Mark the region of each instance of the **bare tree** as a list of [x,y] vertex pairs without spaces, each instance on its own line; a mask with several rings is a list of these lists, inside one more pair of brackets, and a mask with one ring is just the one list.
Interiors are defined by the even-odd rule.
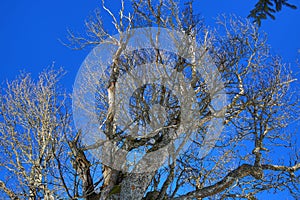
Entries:
[[8,82],[1,96],[0,103],[1,107],[0,110],[1,120],[0,124],[1,160],[1,170],[3,175],[1,178],[1,188],[11,199],[36,199],[38,198],[51,199],[58,197],[62,189],[60,180],[57,176],[60,169],[57,169],[57,159],[59,158],[60,162],[64,162],[62,155],[66,149],[63,141],[67,132],[69,132],[69,125],[70,117],[69,112],[66,106],[66,94],[58,92],[58,81],[63,74],[62,70],[57,71],[49,70],[40,74],[37,83],[32,79],[29,74],[22,73],[14,82]]
[[[118,177],[123,173],[104,165],[104,171],[109,174],[102,189],[110,191],[118,184],[121,199],[140,198],[155,194],[157,199],[172,198],[184,199],[209,197],[217,195],[221,198],[253,198],[256,193],[266,190],[287,188],[297,196],[297,183],[298,179],[295,173],[299,168],[297,146],[290,143],[288,152],[294,152],[294,156],[279,165],[281,159],[277,160],[274,154],[278,145],[292,140],[293,135],[281,134],[289,123],[298,117],[294,107],[297,103],[288,87],[293,80],[289,66],[281,62],[280,58],[272,56],[266,43],[266,36],[259,31],[257,27],[248,21],[233,17],[229,19],[223,18],[218,21],[221,27],[218,34],[205,28],[200,18],[193,13],[192,3],[186,3],[186,8],[182,10],[172,1],[159,1],[155,3],[151,1],[133,1],[133,14],[126,16],[123,5],[119,16],[115,16],[103,3],[103,8],[111,15],[116,29],[120,34],[133,28],[149,26],[157,26],[181,31],[190,37],[199,37],[208,54],[214,58],[219,71],[222,75],[230,103],[227,107],[226,119],[224,120],[226,136],[218,141],[218,144],[210,155],[201,159],[194,149],[202,145],[200,139],[193,144],[185,154],[177,158],[177,162],[164,167],[152,173],[139,175],[129,173],[120,181]],[[118,83],[119,73],[135,67],[136,62],[142,63],[153,62],[161,64],[171,57],[165,52],[156,50],[153,44],[154,51],[141,51],[130,56],[124,51],[128,38],[122,38],[118,39],[112,38],[113,43],[119,47],[115,52],[107,90],[100,90],[100,99],[106,103],[107,107],[102,106],[100,121],[105,122],[108,128],[105,135],[112,140],[118,135],[115,124],[115,88]],[[99,14],[97,13],[95,20],[87,23],[88,32],[90,37],[77,37],[71,34],[71,41],[75,42],[81,48],[90,44],[101,44],[107,42],[106,37],[112,37],[103,27]],[[200,114],[202,119],[210,118],[211,114],[207,110],[212,101],[205,91],[203,80],[195,76],[191,84],[201,99]],[[132,149],[137,148],[148,143],[141,140],[126,144],[123,138],[118,137],[117,142],[124,141],[123,146]],[[141,186],[142,190],[136,192],[132,191],[139,178],[151,185]],[[177,58],[177,66],[187,68],[192,64],[182,58]],[[186,187],[195,189],[184,195],[176,197]],[[136,110],[143,110],[140,104],[135,103]],[[205,128],[199,131],[199,135],[205,135]],[[145,121],[144,116],[140,116],[139,120]],[[147,187],[153,190],[145,193]],[[203,123],[199,127],[206,127]],[[142,101],[143,97],[136,98]],[[286,183],[275,184],[282,181]],[[191,46],[187,42],[185,46]],[[286,167],[284,163],[290,163]],[[123,88],[125,92],[130,92]]]
[[[102,11],[106,11],[111,17],[118,37],[111,34],[106,30],[98,10],[95,17],[86,22],[87,36],[76,36],[70,32],[71,45],[78,50],[90,45],[114,45],[113,49],[105,49],[113,56],[109,66],[99,58],[96,63],[84,63],[84,75],[80,81],[85,90],[79,90],[73,103],[85,112],[94,115],[97,123],[83,128],[77,132],[73,131],[69,119],[68,104],[62,96],[58,96],[56,85],[59,75],[52,71],[43,73],[35,85],[27,75],[8,85],[1,99],[1,148],[2,154],[1,167],[15,178],[0,182],[0,188],[11,198],[31,198],[110,199],[222,199],[256,199],[257,194],[266,191],[288,190],[295,198],[299,198],[299,146],[296,135],[288,125],[297,119],[298,102],[291,85],[295,80],[288,65],[282,62],[280,57],[271,55],[265,34],[261,33],[257,26],[248,21],[234,17],[220,17],[217,23],[221,26],[217,31],[205,27],[199,15],[194,14],[192,2],[188,2],[183,9],[173,1],[143,1],[133,0],[131,13],[126,12],[124,1],[117,16],[102,3]],[[130,90],[134,82],[123,78],[128,76],[139,80],[139,74],[157,76],[171,76],[183,74],[183,82],[187,81],[196,102],[183,93],[176,96],[176,86],[167,85],[168,81],[141,83],[134,92]],[[153,161],[151,154],[165,148],[167,152],[166,162],[156,161],[155,170],[141,169],[143,162],[125,158],[132,152],[143,151],[143,157]],[[138,28],[159,27],[154,35],[149,34],[149,46],[131,52],[128,47]],[[205,145],[211,130],[209,122],[214,118],[220,119],[224,129],[220,136],[214,139],[214,145],[210,153],[199,152]],[[174,35],[169,38],[176,46],[178,50],[177,54],[157,47],[163,28],[182,33],[183,37],[178,39]],[[179,136],[183,141],[187,138],[191,141],[182,152],[177,153],[173,137],[181,130],[180,125],[190,116],[194,121],[192,128]],[[197,71],[197,67],[206,64],[201,58],[199,62],[194,58],[206,56],[211,57],[220,77],[210,73],[205,77]],[[227,101],[217,112],[214,100],[222,92],[226,92]],[[101,140],[95,136],[89,144],[84,139],[97,129],[106,136]],[[96,100],[92,106],[86,103],[85,94],[92,91],[97,91],[92,95]],[[185,115],[184,104],[195,103],[192,116]],[[129,92],[130,100],[121,112],[117,108]],[[99,77],[93,70],[102,65],[107,67]],[[157,66],[153,71],[140,67],[148,63]],[[19,180],[19,188],[14,188],[8,180]],[[109,158],[113,158],[111,163],[102,155],[110,150]],[[123,123],[123,119],[130,116],[132,120],[128,123]],[[285,152],[288,156],[278,157],[280,152]],[[79,121],[85,121],[83,114]],[[217,84],[222,81],[222,88]],[[127,161],[134,161],[133,166]],[[183,102],[179,96],[184,96]],[[144,134],[150,129],[150,134]]]

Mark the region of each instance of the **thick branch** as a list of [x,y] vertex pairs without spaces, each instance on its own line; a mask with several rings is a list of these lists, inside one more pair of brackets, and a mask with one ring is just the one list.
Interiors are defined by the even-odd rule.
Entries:
[[79,135],[78,133],[74,141],[70,141],[69,144],[69,146],[72,151],[74,158],[75,156],[75,161],[72,163],[75,170],[78,172],[83,183],[83,192],[86,199],[89,200],[99,199],[99,194],[95,193],[94,189],[93,180],[90,172],[90,168],[91,164],[90,163],[87,159],[84,153],[81,149],[77,147],[77,143]]
[[266,170],[281,171],[287,172],[291,174],[293,176],[294,176],[294,172],[298,171],[299,169],[300,171],[300,163],[299,163],[295,164],[296,165],[290,167],[278,165],[270,165],[268,164],[260,166],[262,167],[262,169]]
[[219,193],[223,191],[227,188],[234,184],[237,180],[246,176],[251,175],[256,178],[257,178],[257,174],[256,173],[258,169],[255,167],[251,165],[247,164],[244,164],[232,171],[220,181],[214,184],[215,185],[208,186],[204,188],[190,192],[185,195],[175,198],[177,200],[187,200],[193,198],[202,198],[214,195]]
[[300,169],[300,162],[295,165],[290,167],[285,166],[273,165],[262,165],[261,168],[247,164],[244,164],[232,171],[220,181],[214,184],[215,185],[208,186],[204,188],[190,192],[185,195],[175,198],[177,200],[185,200],[193,198],[202,198],[214,195],[219,193],[223,191],[227,188],[234,184],[237,180],[250,175],[257,179],[261,178],[262,176],[262,170],[266,170],[281,171],[289,172],[291,175]]

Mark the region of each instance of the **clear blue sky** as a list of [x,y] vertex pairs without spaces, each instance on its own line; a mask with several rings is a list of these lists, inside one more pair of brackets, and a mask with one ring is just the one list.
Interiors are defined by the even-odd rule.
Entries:
[[[2,83],[7,79],[13,79],[21,69],[36,75],[44,68],[51,65],[54,61],[56,66],[63,66],[68,72],[63,82],[66,88],[70,91],[77,72],[88,51],[74,51],[62,45],[59,41],[59,39],[66,41],[67,32],[67,28],[78,32],[83,31],[84,21],[93,11],[100,4],[99,0],[31,0],[27,1],[15,0],[2,0],[0,4],[0,82]],[[298,10],[292,10],[288,8],[284,8],[282,12],[276,14],[276,21],[270,19],[263,22],[261,29],[269,34],[269,43],[272,47],[273,52],[281,55],[285,61],[295,64],[295,60],[300,57],[298,50],[300,49],[300,4],[299,0],[295,0],[290,3],[295,3],[299,8]],[[239,16],[246,17],[255,4],[256,0],[195,0],[195,9],[202,14],[209,25],[213,26],[213,20],[218,14],[225,13],[234,13]],[[107,0],[107,6],[115,8],[117,0]],[[300,69],[293,67],[296,74]],[[111,20],[105,18],[106,23],[110,23]]]
[[[80,32],[83,28],[84,21],[93,11],[100,4],[100,0],[65,0],[61,1],[57,0],[46,1],[38,0],[23,1],[19,0],[2,0],[0,6],[0,83],[7,79],[13,79],[18,72],[23,69],[34,74],[40,72],[43,68],[48,66],[55,62],[57,66],[63,66],[69,73],[66,77],[66,86],[71,87],[77,71],[88,51],[76,51],[69,49],[61,44],[58,39],[66,40],[67,32],[67,28]],[[282,55],[284,59],[290,62],[294,62],[299,55],[297,52],[300,47],[300,9],[296,10],[286,8],[280,13],[276,14],[276,21],[270,20],[264,21],[261,28],[269,34],[269,42],[272,47],[274,52]],[[245,17],[249,14],[249,10],[253,7],[255,0],[197,0],[195,3],[196,8],[205,18],[208,23],[213,26],[213,18],[222,13],[234,13],[240,16]],[[118,2],[118,0],[109,0],[107,5],[111,7],[115,7],[116,3],[109,2]],[[296,5],[300,6],[300,1],[294,0]],[[109,18],[106,23],[110,23]]]

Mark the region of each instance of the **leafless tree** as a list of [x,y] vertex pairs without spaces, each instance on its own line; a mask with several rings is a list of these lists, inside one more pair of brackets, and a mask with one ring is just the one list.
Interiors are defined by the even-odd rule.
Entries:
[[[21,77],[8,85],[1,99],[1,161],[1,167],[11,178],[0,182],[0,187],[4,193],[12,198],[58,198],[63,197],[73,199],[146,199],[255,199],[260,192],[288,190],[294,198],[299,198],[299,146],[295,131],[288,126],[298,119],[298,102],[291,86],[295,80],[289,66],[281,61],[280,57],[272,55],[266,41],[266,35],[260,32],[257,26],[248,21],[234,17],[220,17],[218,21],[219,29],[211,30],[204,25],[200,17],[194,13],[192,2],[185,3],[183,10],[175,1],[133,0],[131,13],[127,13],[123,2],[119,13],[115,14],[106,7],[104,0],[102,9],[110,15],[119,37],[115,37],[106,30],[98,10],[95,17],[86,22],[87,36],[76,36],[70,32],[71,45],[78,50],[90,45],[109,44],[115,45],[112,62],[108,68],[107,77],[95,77],[89,72],[91,78],[84,79],[87,86],[95,83],[97,90],[97,106],[95,114],[101,130],[106,136],[105,142],[97,141],[91,145],[81,142],[88,129],[74,131],[70,122],[67,102],[63,96],[58,96],[56,85],[59,75],[50,71],[42,74],[36,84],[27,76]],[[134,91],[127,110],[142,127],[147,127],[154,119],[167,118],[165,126],[144,137],[129,125],[120,128],[116,108],[119,99],[116,95],[130,92],[125,87],[116,92],[122,81],[122,75],[130,73],[141,65],[151,62],[166,69],[170,59],[175,72],[182,73],[189,69],[190,86],[197,100],[197,131],[192,133],[196,136],[185,150],[179,154],[170,154],[166,160],[173,160],[153,171],[149,170],[137,173],[119,169],[90,154],[94,150],[105,147],[106,141],[122,150],[129,152],[142,148],[146,152],[144,156],[165,147],[171,141],[169,133],[177,129],[183,119],[181,105],[167,88],[154,85],[147,85]],[[192,59],[187,59],[157,48],[154,40],[152,48],[142,49],[138,51],[128,52],[126,47],[134,29],[148,26],[165,28],[183,33],[189,39],[181,41],[180,51],[189,53]],[[203,156],[198,150],[202,148],[205,136],[209,134],[208,122],[219,114],[211,111],[214,96],[221,90],[226,92],[228,103],[221,110],[226,111],[222,122],[224,129],[211,152]],[[197,65],[193,61],[193,56],[199,52],[211,56],[221,76],[223,87],[219,89],[216,84],[213,91],[208,92],[210,83],[196,72]],[[151,113],[150,109],[155,109],[151,103],[163,106],[166,112]],[[148,102],[144,96],[146,90],[149,94],[154,102]],[[84,101],[78,101],[78,105],[88,110]],[[14,187],[10,181],[19,181],[18,187]],[[197,41],[201,47],[196,47],[192,41]]]
[[[66,107],[66,94],[58,92],[58,81],[63,74],[62,70],[57,71],[49,70],[40,74],[37,82],[34,81],[29,74],[22,73],[15,81],[8,82],[1,96],[0,103],[1,106],[0,111],[1,120],[0,124],[1,160],[1,188],[11,199],[38,199],[36,198],[54,199],[60,192],[64,188],[60,187],[62,183],[57,176],[62,167],[61,165],[64,159],[62,155],[66,148],[63,141],[67,132],[69,132],[69,126],[70,116]],[[56,161],[59,157],[59,162]]]

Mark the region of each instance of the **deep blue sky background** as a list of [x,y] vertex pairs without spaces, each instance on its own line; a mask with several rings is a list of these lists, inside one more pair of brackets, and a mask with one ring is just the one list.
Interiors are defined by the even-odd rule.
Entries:
[[[64,85],[70,92],[76,75],[77,71],[89,50],[75,51],[70,49],[60,43],[59,40],[67,41],[67,28],[79,32],[84,30],[84,21],[93,11],[100,4],[100,0],[47,0],[32,0],[28,1],[14,0],[1,0],[0,9],[0,83],[2,83],[7,79],[12,80],[18,74],[20,70],[31,72],[35,75],[54,62],[57,67],[61,66],[69,72],[62,81]],[[276,14],[276,21],[270,19],[263,21],[261,29],[268,33],[269,37],[268,43],[271,45],[273,52],[282,56],[285,61],[290,62],[294,65],[297,58],[300,58],[298,51],[300,48],[300,0],[290,1],[298,6],[298,10],[293,10],[285,7],[282,12]],[[257,0],[195,0],[195,10],[202,14],[209,25],[214,27],[214,18],[219,14],[223,13],[227,14],[232,13],[245,18]],[[117,10],[118,0],[107,0],[107,6]],[[293,69],[296,76],[300,69],[294,66]],[[105,23],[109,24],[112,20],[106,17],[104,19]]]
[[[62,45],[59,41],[59,39],[66,41],[67,32],[67,28],[79,32],[83,30],[84,25],[84,21],[93,11],[100,4],[100,0],[53,0],[49,1],[35,0],[26,1],[16,0],[1,0],[0,6],[0,84],[7,79],[13,79],[19,71],[24,69],[28,72],[36,74],[46,67],[55,62],[56,66],[62,66],[69,72],[64,81],[66,87],[71,88],[77,71],[89,50],[81,51],[74,51]],[[269,34],[269,42],[272,47],[273,52],[280,54],[286,61],[294,63],[297,57],[299,57],[298,49],[300,49],[300,9],[294,10],[285,7],[282,12],[276,14],[276,21],[270,20],[264,21],[261,28]],[[245,18],[249,13],[250,9],[252,9],[256,1],[252,0],[197,0],[194,4],[197,11],[203,15],[206,21],[210,26],[214,26],[214,18],[221,13],[234,13]],[[118,5],[119,0],[107,0],[107,6],[114,8]],[[300,8],[300,2],[297,0],[292,1]],[[109,24],[112,20],[105,17],[104,20]],[[295,67],[294,70],[299,71]]]

